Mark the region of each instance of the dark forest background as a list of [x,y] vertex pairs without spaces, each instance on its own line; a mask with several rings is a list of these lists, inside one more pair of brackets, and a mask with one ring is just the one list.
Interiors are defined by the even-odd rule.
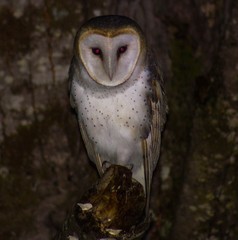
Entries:
[[238,9],[238,0],[120,0],[116,1],[70,0],[0,0],[0,7],[0,235],[0,239],[35,240],[52,239],[61,227],[66,215],[76,201],[98,178],[94,166],[89,163],[78,129],[76,119],[69,106],[67,76],[72,53],[74,35],[81,23],[94,16],[108,14],[119,14],[128,16],[136,20],[142,27],[150,44],[157,55],[164,76],[169,108],[169,114],[162,142],[162,154],[154,176],[151,207],[154,213],[154,220],[146,239],[151,240],[234,240],[238,239]]

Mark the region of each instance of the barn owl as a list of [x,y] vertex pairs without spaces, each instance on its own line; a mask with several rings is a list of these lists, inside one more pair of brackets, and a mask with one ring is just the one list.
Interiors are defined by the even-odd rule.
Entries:
[[149,206],[149,202],[150,190],[153,172],[158,161],[160,150],[161,134],[165,121],[166,111],[167,107],[163,87],[163,80],[156,64],[155,58],[148,46],[144,35],[141,29],[136,22],[127,17],[114,15],[96,17],[83,24],[76,35],[74,45],[74,52],[69,72],[70,88],[70,101],[72,106],[76,111],[79,126],[87,151],[89,157],[95,164],[100,175],[104,172],[104,163],[108,163],[126,166],[131,166],[134,180],[135,179],[141,183],[147,197],[147,211]]

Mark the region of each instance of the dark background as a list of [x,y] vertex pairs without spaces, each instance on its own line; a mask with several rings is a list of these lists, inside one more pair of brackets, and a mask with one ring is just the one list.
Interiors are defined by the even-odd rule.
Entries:
[[96,169],[89,162],[80,137],[76,120],[70,109],[67,91],[67,75],[72,53],[73,39],[77,29],[81,23],[93,16],[108,14],[122,14],[133,18],[141,25],[151,46],[157,54],[164,76],[169,107],[169,114],[162,142],[162,154],[154,176],[151,207],[154,212],[154,221],[146,239],[175,240],[236,240],[238,235],[238,62],[238,0],[133,0],[129,1],[55,0],[0,0],[0,7],[0,235],[0,239],[34,240],[51,239],[61,227],[64,219],[78,197],[84,193],[97,179]]

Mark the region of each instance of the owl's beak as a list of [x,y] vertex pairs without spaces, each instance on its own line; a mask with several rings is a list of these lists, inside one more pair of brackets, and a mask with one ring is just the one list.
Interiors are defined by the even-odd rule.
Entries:
[[116,68],[116,58],[115,60],[112,56],[108,56],[108,57],[104,59],[104,67],[106,72],[109,77],[110,81],[112,81],[114,72],[115,72]]

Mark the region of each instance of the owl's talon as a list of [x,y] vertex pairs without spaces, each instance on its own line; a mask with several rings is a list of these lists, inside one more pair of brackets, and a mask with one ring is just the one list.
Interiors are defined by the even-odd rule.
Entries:
[[104,161],[102,164],[102,171],[104,172],[113,164],[108,161]]
[[126,167],[130,170],[132,171],[134,166],[134,164],[128,164],[124,166]]

